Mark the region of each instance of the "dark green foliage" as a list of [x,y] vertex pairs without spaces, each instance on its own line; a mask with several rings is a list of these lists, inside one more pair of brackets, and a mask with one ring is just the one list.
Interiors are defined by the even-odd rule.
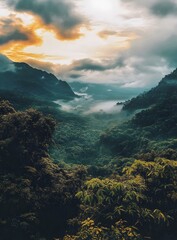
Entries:
[[63,160],[68,163],[83,164],[87,165],[90,164],[94,164],[94,160],[99,154],[99,147],[97,143],[99,140],[99,134],[101,131],[100,129],[94,130],[94,127],[90,126],[91,123],[85,118],[80,117],[76,117],[73,113],[72,118],[73,119],[66,118],[61,121],[56,130],[54,137],[55,144],[51,150],[51,154],[55,161]]
[[[142,108],[146,109],[138,113],[130,120],[121,124],[113,118],[111,123],[108,114],[103,120],[104,114],[93,115],[89,118],[72,113],[63,113],[54,102],[40,98],[34,99],[7,91],[3,91],[6,98],[11,100],[20,111],[16,111],[8,101],[0,100],[0,239],[5,240],[54,240],[58,239],[69,240],[142,240],[146,239],[157,240],[175,240],[177,233],[177,140],[177,113],[176,80],[177,71],[162,80],[158,87],[126,104],[125,108],[132,111]],[[40,109],[43,113],[52,115],[56,120],[37,111]],[[28,106],[36,108],[23,111]],[[33,87],[34,82],[31,82],[29,88]],[[87,167],[79,166],[75,164],[83,164]],[[36,69],[30,74],[36,74]],[[110,129],[105,130],[109,124]],[[54,161],[50,160],[51,155]],[[28,66],[24,66],[28,71]]]
[[131,156],[141,152],[148,152],[153,149],[157,151],[161,151],[167,148],[167,147],[176,150],[177,148],[175,141],[177,134],[177,96],[171,96],[166,100],[136,114],[131,120],[126,123],[117,126],[111,129],[106,132],[101,137],[101,142],[104,146],[109,148],[113,154],[117,154],[121,156]]
[[6,110],[9,109],[5,113],[0,116],[0,137],[1,149],[0,162],[5,168],[6,164],[8,169],[15,167],[19,169],[25,165],[30,164],[34,161],[47,156],[46,152],[51,141],[53,130],[54,132],[55,121],[48,117],[45,117],[40,113],[35,110],[31,109],[24,112],[15,112],[7,102],[2,101],[1,105],[5,110],[5,103],[6,105]]
[[149,139],[149,132],[142,129],[138,129],[134,128],[133,127],[131,123],[127,123],[122,125],[114,127],[103,134],[100,139],[100,143],[103,144],[104,147],[109,149],[110,150],[109,154],[115,156],[117,155],[125,157],[130,157],[143,149],[144,151],[148,147]]
[[65,232],[68,225],[67,221],[71,218],[77,216],[78,210],[78,201],[75,197],[76,192],[82,181],[84,174],[83,169],[77,169],[72,173],[61,169],[50,160],[47,152],[52,136],[54,130],[55,122],[50,117],[45,117],[40,113],[35,110],[28,110],[24,112],[16,112],[8,102],[2,101],[0,103],[1,114],[0,119],[0,207],[0,231],[2,240],[8,240],[13,239],[17,240],[39,239],[43,237],[49,239],[62,236]]
[[58,107],[58,105],[54,103],[47,100],[42,100],[39,98],[35,98],[28,95],[26,97],[24,94],[20,93],[18,93],[18,96],[16,93],[6,90],[1,90],[0,88],[0,95],[2,98],[7,100],[11,102],[15,108],[15,109],[20,110],[25,110],[29,108],[32,108],[39,109],[45,106],[46,107],[53,107],[53,111],[54,109],[54,108]]
[[14,173],[3,175],[1,173],[0,182],[1,180],[0,189],[1,194],[0,207],[0,224],[1,240],[5,239],[10,240],[12,237],[19,240],[30,239],[38,239],[43,236],[47,239],[51,239],[51,237],[59,237],[63,235],[68,228],[68,224],[67,221],[71,218],[76,217],[78,212],[78,202],[74,197],[81,180],[76,173],[70,174],[57,167],[56,165],[52,164],[50,159],[44,158],[32,166],[25,166],[23,172],[20,176]]
[[[98,178],[92,179],[86,182],[82,190],[76,196],[81,199],[83,211],[81,215],[81,219],[85,219],[89,218],[93,220],[95,225],[102,229],[109,229],[109,237],[105,235],[105,239],[155,239],[153,240],[167,239],[171,235],[173,240],[175,239],[177,226],[176,205],[177,207],[177,189],[176,185],[177,179],[177,162],[168,160],[167,159],[157,158],[150,162],[148,162],[137,160],[129,167],[124,169],[121,177],[117,175],[113,178],[99,179]],[[114,230],[121,221],[124,223],[123,232],[120,231],[121,227],[119,226],[115,237],[111,238]],[[125,235],[126,231],[126,227],[130,228],[129,234]],[[80,234],[85,231],[81,226]]]
[[145,109],[149,107],[157,104],[161,104],[162,102],[166,101],[173,96],[176,97],[177,93],[177,68],[175,71],[168,75],[164,77],[157,87],[154,88],[149,91],[142,94],[137,97],[132,99],[129,101],[127,101],[123,109],[123,110],[130,111],[135,111],[141,109]]
[[54,75],[31,67],[27,64],[23,63],[14,63],[15,67],[15,71],[11,72],[7,71],[8,72],[1,72],[0,75],[1,84],[0,85],[0,89],[2,92],[5,91],[10,95],[16,95],[18,100],[20,96],[22,100],[25,99],[33,99],[43,101],[52,101],[60,99],[72,99],[76,96],[70,87],[66,82],[57,79]]
[[177,111],[176,113],[177,107],[177,96],[172,96],[167,99],[161,103],[158,104],[151,108],[138,113],[132,121],[132,122],[135,126],[133,127],[140,127],[146,129],[150,132],[153,137],[173,137],[177,136]]
[[3,100],[0,98],[0,116],[11,113],[15,113],[15,110],[11,104],[7,101]]

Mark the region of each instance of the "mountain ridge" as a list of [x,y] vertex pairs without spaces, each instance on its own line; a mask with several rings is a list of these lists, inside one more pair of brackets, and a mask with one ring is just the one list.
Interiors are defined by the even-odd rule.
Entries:
[[170,98],[173,96],[177,95],[177,70],[176,68],[173,72],[167,75],[160,81],[158,85],[147,92],[145,92],[130,100],[126,102],[123,108],[123,110],[133,112],[137,110],[146,109],[154,105],[160,104],[161,103],[166,99]]
[[48,100],[53,101],[60,99],[70,100],[78,96],[72,91],[72,90],[68,83],[64,81],[60,80],[54,75],[45,71],[32,67],[26,63],[13,62],[15,67],[15,71],[10,71],[0,72],[0,90],[1,92],[5,91],[11,94],[15,92],[16,95],[20,95],[24,97],[31,98],[44,101]]

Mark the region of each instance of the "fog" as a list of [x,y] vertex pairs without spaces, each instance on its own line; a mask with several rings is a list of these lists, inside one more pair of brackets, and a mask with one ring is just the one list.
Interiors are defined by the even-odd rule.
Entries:
[[[123,106],[123,102],[126,100],[123,101],[122,98],[120,101],[119,99],[115,100],[106,100],[108,101],[102,100],[97,100],[93,99],[93,97],[86,94],[84,94],[78,98],[73,99],[75,100],[69,101],[61,100],[55,101],[63,111],[85,115],[89,115],[93,113],[102,113],[115,114],[120,112]],[[117,105],[118,102],[122,101],[122,104]]]
[[[123,89],[116,85],[92,84],[73,82],[71,86],[73,91],[78,97],[71,101],[59,100],[55,102],[59,105],[60,109],[64,111],[83,115],[100,114],[106,114],[111,115],[109,114],[115,115],[120,113],[122,109],[123,105],[124,102],[128,100],[137,95],[138,95],[136,90],[134,89],[127,89],[127,92]],[[118,101],[120,103],[117,105]]]

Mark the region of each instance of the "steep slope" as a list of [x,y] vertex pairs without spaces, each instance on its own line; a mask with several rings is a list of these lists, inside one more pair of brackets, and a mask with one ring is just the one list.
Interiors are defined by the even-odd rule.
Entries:
[[142,94],[135,98],[134,98],[126,103],[123,109],[124,110],[130,111],[134,111],[140,109],[145,109],[153,105],[159,104],[168,99],[172,97],[173,97],[177,96],[177,69],[170,74],[165,76],[160,82],[157,87],[154,88],[149,91]]
[[142,109],[144,109],[135,114],[133,118],[129,121],[117,126],[107,130],[101,137],[101,143],[109,149],[113,154],[123,156],[129,157],[135,154],[147,152],[154,150],[160,154],[163,152],[167,153],[169,151],[176,154],[177,152],[177,69],[173,73],[166,76],[162,80],[159,85],[148,92],[141,95],[131,100],[124,106],[124,110],[127,110],[131,112]]
[[64,81],[59,80],[52,74],[33,68],[27,64],[25,63],[14,63],[15,65],[15,71],[12,71],[0,72],[0,91],[3,95],[4,90],[7,94],[14,94],[18,96],[24,96],[22,97],[32,98],[43,101],[49,100],[52,101],[59,99],[71,99],[75,97],[76,96],[68,84]]

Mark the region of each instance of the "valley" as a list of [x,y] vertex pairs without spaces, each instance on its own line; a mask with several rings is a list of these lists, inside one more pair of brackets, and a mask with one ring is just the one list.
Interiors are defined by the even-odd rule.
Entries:
[[0,7],[0,240],[177,240],[177,37],[176,28],[177,18],[177,0],[153,0],[147,1],[129,0],[0,0]]
[[[57,79],[53,76],[22,64],[21,69],[14,73],[8,72],[0,74],[0,91],[1,95],[0,104],[0,131],[1,135],[0,176],[1,181],[0,188],[2,197],[0,201],[3,210],[0,215],[0,229],[4,240],[9,240],[13,230],[15,239],[22,240],[44,239],[51,240],[58,238],[62,240],[84,240],[93,239],[108,240],[117,239],[136,240],[140,239],[165,240],[169,238],[174,240],[176,235],[176,212],[177,130],[177,97],[176,70],[164,78],[156,87],[137,96],[135,91],[129,89],[124,96],[124,91],[119,87],[113,90],[106,85],[97,85],[96,88],[89,84],[76,90],[67,83]],[[16,209],[14,205],[17,201],[22,204]],[[26,91],[22,91],[30,84],[31,88]],[[103,87],[109,96],[102,94]],[[31,76],[35,82],[31,85]],[[164,239],[160,236],[163,231]],[[63,98],[63,90],[66,94]],[[16,226],[12,225],[15,220]],[[41,76],[46,76],[44,80]],[[50,86],[46,82],[50,81]],[[29,75],[30,70],[33,74]],[[5,82],[6,77],[9,81]],[[45,98],[46,90],[48,93]]]

